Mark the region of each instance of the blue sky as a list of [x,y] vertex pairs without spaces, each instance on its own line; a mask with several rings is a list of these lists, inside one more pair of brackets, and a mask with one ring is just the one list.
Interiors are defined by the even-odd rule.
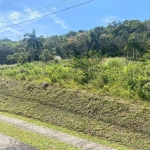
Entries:
[[[58,13],[39,19],[29,22],[15,26],[6,28],[4,29],[0,29],[0,38],[9,38],[13,40],[19,40],[23,38],[23,34],[28,32],[30,33],[34,28],[38,36],[42,35],[46,37],[53,35],[60,35],[68,33],[70,31],[77,31],[81,29],[86,30],[91,29],[97,26],[105,26],[113,21],[120,21],[136,19],[142,21],[150,19],[150,10],[149,8],[150,4],[150,0],[93,0],[93,1],[84,5],[62,12]],[[31,19],[56,12],[85,2],[89,0],[29,0],[19,0],[12,4],[1,8],[2,5],[14,0],[0,0],[0,28]],[[43,8],[43,9],[36,10],[34,9]],[[50,5],[46,8],[44,7]],[[35,10],[34,12],[31,10]],[[24,14],[24,16],[21,15]]]

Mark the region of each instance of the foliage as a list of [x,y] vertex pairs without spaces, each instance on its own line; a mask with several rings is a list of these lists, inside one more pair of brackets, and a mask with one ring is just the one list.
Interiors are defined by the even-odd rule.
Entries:
[[7,55],[12,55],[19,52],[24,52],[25,48],[29,53],[29,57],[28,61],[33,60],[39,61],[41,59],[38,57],[44,53],[43,49],[48,49],[52,55],[59,56],[63,59],[65,58],[69,58],[81,56],[85,56],[89,57],[89,54],[96,54],[91,57],[102,57],[100,56],[117,57],[124,56],[131,60],[138,60],[142,58],[146,53],[150,53],[148,51],[150,48],[150,35],[149,20],[142,22],[138,20],[126,20],[122,22],[114,22],[110,23],[107,27],[99,26],[89,30],[80,30],[77,32],[71,31],[64,35],[59,36],[55,35],[48,37],[42,37],[44,36],[37,37],[34,29],[31,33],[24,34],[24,38],[23,42],[21,41],[12,41],[8,39],[0,39],[0,64],[8,64],[15,63],[6,59]]
[[27,62],[28,62],[28,53],[23,52],[25,53],[21,52],[20,53],[16,53],[13,55],[7,55],[7,60],[9,60],[11,64],[15,63],[19,63],[23,64]]
[[74,58],[76,59],[60,61],[59,63],[51,62],[44,65],[40,63],[26,63],[22,65],[11,68],[3,67],[3,71],[0,75],[3,76],[9,76],[16,79],[21,80],[25,80],[34,81],[34,80],[52,83],[59,84],[60,86],[72,88],[84,89],[88,90],[92,92],[100,92],[107,93],[110,95],[115,95],[123,97],[133,98],[137,99],[150,100],[150,71],[149,63],[145,62],[130,61],[124,58],[106,58],[102,59]]
[[42,42],[43,38],[42,37],[38,38],[36,37],[36,33],[34,29],[33,30],[31,34],[28,33],[24,34],[24,38],[23,41],[26,42],[27,46],[26,44],[26,50],[29,51],[31,58],[31,63],[33,61],[35,57],[38,53],[38,52],[42,47],[43,46]]
[[51,61],[49,60],[53,60],[53,56],[49,50],[48,49],[44,49],[43,53],[41,54],[39,58],[43,61],[46,62]]

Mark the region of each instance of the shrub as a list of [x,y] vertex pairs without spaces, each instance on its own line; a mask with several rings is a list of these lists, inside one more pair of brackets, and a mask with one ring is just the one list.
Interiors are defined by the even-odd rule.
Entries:
[[93,59],[82,58],[78,59],[68,60],[63,61],[63,59],[60,63],[50,62],[44,65],[40,62],[26,63],[23,65],[17,65],[11,68],[7,66],[3,67],[3,71],[1,71],[0,76],[8,76],[20,80],[27,80],[32,81],[34,80],[42,82],[55,83],[63,87],[85,89],[93,91],[99,92],[103,91],[104,93],[108,93],[112,95],[116,95],[124,97],[140,98],[146,100],[150,100],[150,65],[146,62],[142,62],[128,61],[123,58],[109,58],[101,60],[102,59]]

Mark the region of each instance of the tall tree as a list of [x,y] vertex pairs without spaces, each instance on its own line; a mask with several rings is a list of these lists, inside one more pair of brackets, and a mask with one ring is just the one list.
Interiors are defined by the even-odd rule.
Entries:
[[28,33],[24,34],[24,37],[23,42],[26,42],[27,46],[26,44],[26,50],[28,50],[30,54],[31,58],[31,62],[34,61],[35,53],[39,51],[43,46],[42,42],[43,42],[41,37],[39,38],[36,37],[36,33],[34,29],[33,29],[32,33]]

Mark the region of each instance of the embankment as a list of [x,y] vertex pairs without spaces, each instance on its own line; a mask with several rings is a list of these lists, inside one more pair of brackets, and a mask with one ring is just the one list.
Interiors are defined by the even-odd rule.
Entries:
[[150,118],[149,120],[150,112],[150,103],[148,102],[136,101],[112,97],[103,94],[99,95],[90,93],[85,91],[79,91],[71,89],[61,88],[55,85],[46,85],[42,83],[37,82],[23,81],[18,81],[10,79],[4,79],[0,78],[0,111],[8,112],[13,114],[17,114],[47,122],[73,130],[84,133],[114,142],[130,147],[131,149],[146,150],[150,150]]

